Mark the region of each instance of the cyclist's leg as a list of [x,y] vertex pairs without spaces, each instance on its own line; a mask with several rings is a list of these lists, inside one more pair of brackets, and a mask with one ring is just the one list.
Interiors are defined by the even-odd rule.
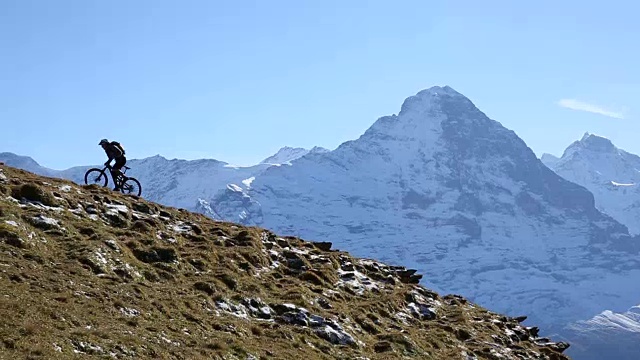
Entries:
[[125,164],[127,159],[123,156],[120,157],[115,159],[115,163],[113,167],[113,171],[112,176],[114,180],[115,186],[114,190],[119,190],[121,184],[119,182],[119,177],[121,173],[121,169]]
[[112,178],[115,184],[116,175],[115,170],[114,172],[113,168],[109,168],[108,170]]

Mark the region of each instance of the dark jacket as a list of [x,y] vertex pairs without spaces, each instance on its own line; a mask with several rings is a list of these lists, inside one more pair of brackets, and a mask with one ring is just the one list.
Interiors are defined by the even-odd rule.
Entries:
[[114,159],[116,159],[124,155],[122,151],[116,146],[113,144],[108,144],[105,149],[106,155],[108,156],[109,162]]

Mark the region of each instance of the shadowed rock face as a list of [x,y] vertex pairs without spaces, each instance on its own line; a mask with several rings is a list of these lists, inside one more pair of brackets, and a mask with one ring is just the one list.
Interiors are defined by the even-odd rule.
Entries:
[[584,215],[598,219],[598,214],[594,206],[593,195],[587,190],[561,178],[551,171],[538,160],[535,155],[515,133],[505,128],[499,123],[490,119],[473,105],[469,100],[458,94],[453,96],[444,96],[440,102],[441,112],[447,115],[447,120],[441,122],[442,130],[442,138],[448,150],[445,157],[449,162],[449,167],[458,171],[452,177],[460,182],[459,186],[482,189],[482,183],[486,182],[475,173],[463,173],[469,168],[464,165],[465,160],[474,159],[481,161],[487,159],[501,159],[494,165],[509,179],[518,182],[524,182],[526,191],[541,196],[544,201],[557,208],[571,210],[571,214]]
[[76,359],[78,355],[148,359],[166,356],[193,359],[269,358],[348,359],[480,359],[484,358],[564,360],[568,344],[539,337],[538,328],[520,324],[527,316],[513,318],[490,312],[458,295],[443,296],[418,284],[422,276],[416,270],[352,256],[345,252],[333,250],[331,242],[308,242],[296,237],[280,236],[265,229],[212,220],[202,215],[160,205],[93,186],[79,186],[68,181],[44,178],[0,164],[0,247],[2,271],[0,290],[9,296],[0,297],[0,339],[0,358]]

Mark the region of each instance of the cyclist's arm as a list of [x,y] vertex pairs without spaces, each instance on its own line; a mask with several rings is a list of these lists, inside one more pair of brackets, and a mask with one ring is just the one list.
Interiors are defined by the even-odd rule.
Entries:
[[107,166],[109,166],[112,160],[116,159],[115,158],[113,155],[113,153],[112,149],[107,149],[109,150],[105,151],[107,156],[108,156],[108,160],[106,161],[104,165]]
[[108,155],[108,160],[103,164],[106,166],[110,166],[111,161],[115,159],[114,158]]

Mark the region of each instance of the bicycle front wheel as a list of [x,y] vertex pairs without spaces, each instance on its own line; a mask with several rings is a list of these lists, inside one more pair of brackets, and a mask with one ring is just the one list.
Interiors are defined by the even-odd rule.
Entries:
[[140,196],[141,192],[141,186],[138,180],[134,178],[130,177],[128,177],[125,181],[120,188],[121,192],[124,194],[128,194],[133,195]]
[[84,179],[86,185],[94,184],[103,186],[107,186],[108,182],[108,177],[106,173],[101,169],[95,168],[90,168],[85,174]]

